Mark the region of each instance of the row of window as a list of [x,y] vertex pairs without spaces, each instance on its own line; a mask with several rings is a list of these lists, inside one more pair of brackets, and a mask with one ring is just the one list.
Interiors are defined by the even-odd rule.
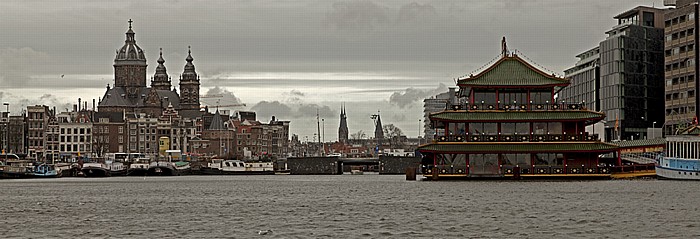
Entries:
[[[449,135],[466,135],[466,130],[467,125],[469,134],[485,134],[489,135],[504,134],[528,134],[532,133],[537,134],[563,134],[562,122],[535,122],[533,123],[447,123],[446,127]],[[438,129],[437,135],[444,135],[444,129]]]
[[90,145],[78,144],[80,145],[74,144],[70,145],[60,145],[60,151],[63,152],[69,151],[76,152],[87,152],[91,151]]
[[693,20],[694,18],[694,13],[690,13],[687,15],[682,15],[665,21],[665,27],[668,27],[682,23],[689,20]]
[[695,47],[693,43],[685,45],[681,46],[680,46],[665,50],[665,56],[668,57],[672,55],[677,55],[683,53],[689,52],[693,52]]
[[91,134],[91,129],[89,128],[61,128],[60,131],[61,134]]
[[696,110],[694,106],[681,106],[679,107],[668,108],[665,110],[665,114],[666,116],[670,116],[672,117],[674,115],[690,113],[695,113],[695,109]]
[[695,91],[693,90],[689,90],[691,91],[683,92],[678,92],[666,94],[666,101],[676,100],[681,99],[690,98],[694,98],[695,96]]
[[692,75],[690,75],[675,77],[671,79],[667,79],[666,84],[668,86],[676,85],[681,84],[690,83],[695,81],[694,75],[690,74]]
[[694,66],[695,62],[694,64],[695,59],[687,58],[683,60],[682,61],[668,64],[665,66],[665,70],[666,72],[683,68],[690,67]]
[[693,36],[694,34],[694,28],[688,28],[690,29],[680,31],[678,32],[667,35],[666,34],[666,39],[667,43],[669,41],[676,40],[680,38],[683,38],[687,36]]
[[89,136],[67,136],[61,135],[60,138],[60,142],[91,142],[91,137]]

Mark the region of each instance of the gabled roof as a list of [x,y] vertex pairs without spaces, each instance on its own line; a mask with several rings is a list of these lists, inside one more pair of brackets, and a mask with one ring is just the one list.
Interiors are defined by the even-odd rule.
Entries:
[[430,114],[430,120],[447,121],[483,122],[488,122],[521,121],[526,122],[549,121],[584,121],[596,122],[605,117],[603,113],[588,111],[570,111],[566,110],[558,111],[497,111],[446,111]]
[[541,153],[585,152],[597,153],[608,152],[612,152],[618,149],[616,145],[600,142],[519,142],[497,143],[469,142],[471,143],[435,143],[421,146],[417,149],[421,152],[452,153],[530,153],[534,152]]
[[565,86],[570,83],[568,79],[560,78],[552,74],[548,74],[536,68],[524,60],[514,53],[512,54],[506,54],[487,69],[475,75],[471,75],[463,79],[459,79],[458,86],[468,87],[505,86]]

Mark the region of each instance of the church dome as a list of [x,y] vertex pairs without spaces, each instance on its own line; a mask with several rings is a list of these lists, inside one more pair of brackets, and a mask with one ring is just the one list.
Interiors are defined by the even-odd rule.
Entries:
[[117,50],[115,60],[115,65],[122,64],[132,64],[136,63],[140,65],[142,64],[145,65],[146,61],[145,55],[142,49],[137,45],[134,36],[135,34],[132,28],[131,24],[132,22],[130,18],[129,23],[129,28],[126,33],[126,37],[125,44],[120,48],[122,49]]

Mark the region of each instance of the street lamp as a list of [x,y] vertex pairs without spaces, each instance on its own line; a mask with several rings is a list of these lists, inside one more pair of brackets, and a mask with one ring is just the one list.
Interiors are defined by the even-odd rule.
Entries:
[[657,122],[655,121],[653,122],[652,123],[652,139],[655,138],[655,125]]
[[422,119],[419,119],[418,122],[418,145],[420,145],[421,141],[420,136],[421,138],[421,133],[420,128],[421,130],[421,125]]
[[9,116],[10,112],[9,111],[9,103],[5,102],[2,104],[6,106],[7,123],[6,121],[5,129],[4,144],[3,148],[6,158],[5,162],[7,162],[8,154],[9,142],[9,122],[10,124]]

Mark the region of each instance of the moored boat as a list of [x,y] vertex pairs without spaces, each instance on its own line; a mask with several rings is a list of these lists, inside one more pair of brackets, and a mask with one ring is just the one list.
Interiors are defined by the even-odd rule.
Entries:
[[35,166],[34,166],[32,170],[32,174],[34,177],[45,178],[51,178],[60,177],[62,176],[61,169],[52,164],[40,164]]
[[126,176],[145,176],[148,174],[149,168],[149,164],[145,163],[132,163],[129,165],[129,169],[128,167]]
[[700,128],[696,125],[682,131],[680,135],[672,135],[667,137],[665,151],[657,157],[656,168],[656,173],[657,177],[667,179],[690,180],[700,180]]
[[158,161],[154,162],[151,162],[149,165],[147,175],[150,176],[177,176],[179,175],[177,170],[172,162]]
[[28,160],[8,159],[4,163],[0,169],[0,178],[28,178],[33,177],[32,168],[32,161]]
[[111,171],[108,165],[107,165],[103,163],[92,162],[88,163],[84,163],[82,166],[81,170],[83,173],[85,177],[107,177],[111,176]]

